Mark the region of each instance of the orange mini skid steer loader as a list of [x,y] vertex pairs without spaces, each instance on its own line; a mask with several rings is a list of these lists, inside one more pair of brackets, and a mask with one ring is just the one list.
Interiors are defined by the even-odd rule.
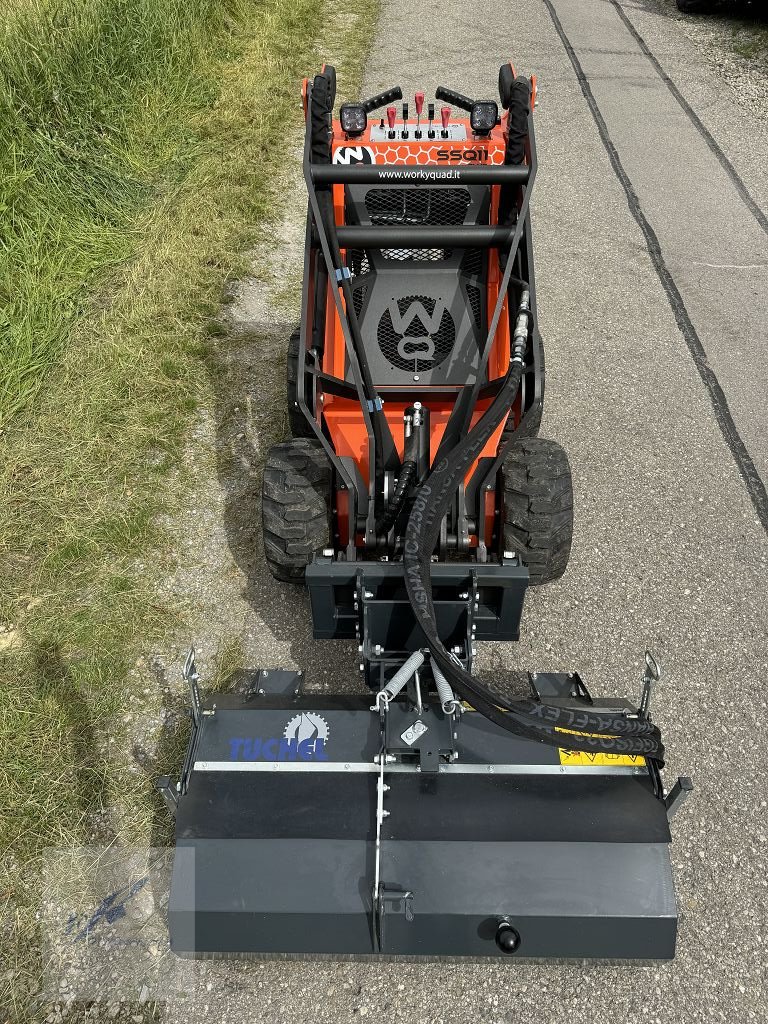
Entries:
[[555,580],[566,570],[572,534],[572,487],[568,460],[561,446],[538,437],[544,398],[544,352],[537,326],[529,202],[537,168],[532,112],[537,84],[501,67],[498,104],[437,88],[440,112],[417,91],[413,117],[398,86],[362,103],[344,104],[334,119],[335,73],[328,65],[304,87],[304,173],[309,196],[301,324],[288,343],[288,412],[293,436],[269,450],[263,484],[264,550],[274,577],[308,585],[315,637],[356,639],[360,669],[373,695],[304,693],[298,672],[259,670],[250,692],[201,702],[193,656],[186,666],[193,702],[194,733],[180,781],[160,786],[175,814],[177,846],[169,913],[173,949],[184,955],[285,954],[665,958],[674,955],[677,919],[668,850],[669,817],[692,787],[681,778],[668,793],[661,783],[664,749],[648,708],[658,668],[648,653],[640,701],[593,699],[577,673],[531,673],[529,698],[512,699],[471,673],[477,641],[517,639],[526,587]]

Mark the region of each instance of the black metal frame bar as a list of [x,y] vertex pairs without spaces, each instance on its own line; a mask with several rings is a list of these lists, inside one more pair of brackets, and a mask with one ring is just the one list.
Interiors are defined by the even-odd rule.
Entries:
[[353,165],[313,164],[311,168],[311,179],[316,184],[380,184],[398,187],[407,184],[443,185],[447,186],[481,184],[487,185],[526,184],[532,175],[532,168],[527,165],[510,165],[488,164],[483,166],[451,165],[440,164],[384,165],[361,164]]
[[504,227],[476,225],[456,226],[354,226],[338,227],[337,235],[341,248],[415,249],[424,248],[501,248],[511,243],[514,237],[514,230]]

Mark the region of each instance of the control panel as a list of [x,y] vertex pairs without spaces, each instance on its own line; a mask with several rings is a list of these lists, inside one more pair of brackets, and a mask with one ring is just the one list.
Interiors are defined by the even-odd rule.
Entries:
[[[412,123],[402,122],[395,123],[392,129],[386,128],[383,122],[379,125],[372,126],[370,130],[370,142],[402,141],[428,141],[441,139],[449,141],[466,141],[468,136],[466,126],[459,123],[448,123],[444,129],[439,129],[429,135],[427,130],[422,131],[420,138],[416,137]],[[389,134],[394,130],[394,135]]]
[[[437,109],[435,102],[425,103],[425,92],[415,92],[413,107],[406,101],[396,106],[392,101],[402,98],[402,90],[397,86],[361,103],[341,105],[339,121],[334,123],[333,163],[375,162],[393,163],[450,162],[474,162],[495,163],[504,161],[504,131],[496,102],[488,100],[474,100],[441,86],[436,91],[436,99],[447,101]],[[454,107],[465,110],[471,115],[467,118],[451,116]]]

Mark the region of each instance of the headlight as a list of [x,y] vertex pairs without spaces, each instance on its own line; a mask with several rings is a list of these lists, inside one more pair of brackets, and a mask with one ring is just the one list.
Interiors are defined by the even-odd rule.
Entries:
[[495,127],[498,119],[498,107],[495,101],[480,101],[472,103],[470,114],[470,122],[472,130],[475,134],[486,135]]
[[357,136],[362,134],[365,130],[367,126],[367,116],[365,108],[362,104],[343,104],[340,108],[340,121],[342,129],[348,136]]

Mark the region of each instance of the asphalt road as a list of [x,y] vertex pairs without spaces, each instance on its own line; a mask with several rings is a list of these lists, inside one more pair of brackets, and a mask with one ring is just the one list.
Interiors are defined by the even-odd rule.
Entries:
[[[615,1022],[764,1021],[768,1015],[766,982],[768,895],[766,700],[768,677],[765,481],[768,477],[767,365],[763,349],[768,310],[768,179],[764,168],[768,131],[708,69],[676,23],[649,6],[606,0],[524,0],[471,4],[450,0],[385,0],[365,84],[366,95],[398,82],[406,93],[446,84],[475,97],[494,96],[497,68],[506,59],[540,78],[536,122],[540,164],[533,209],[540,324],[547,348],[547,403],[542,434],[563,442],[571,457],[576,493],[576,535],[569,571],[560,583],[529,594],[521,643],[482,650],[481,668],[577,669],[597,693],[635,693],[645,645],[656,652],[666,672],[654,709],[668,748],[668,776],[693,775],[697,791],[674,822],[673,863],[682,918],[677,959],[672,963],[628,965],[575,963],[390,964],[295,962],[204,966],[196,1005],[167,1010],[169,1021],[347,1022],[363,1017],[420,1022]],[[259,577],[250,586],[242,623],[253,664],[300,664],[317,686],[355,673],[350,652],[311,645],[303,600]],[[221,605],[221,621],[240,622],[237,608]]]

